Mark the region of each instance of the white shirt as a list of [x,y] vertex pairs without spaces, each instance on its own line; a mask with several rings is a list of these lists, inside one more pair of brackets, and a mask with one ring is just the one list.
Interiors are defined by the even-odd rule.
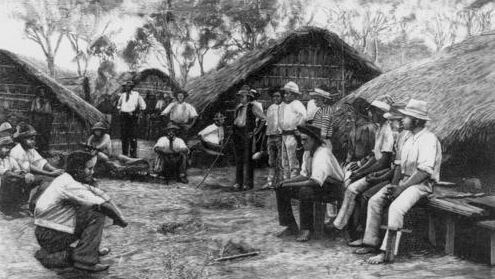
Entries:
[[400,166],[401,162],[401,154],[404,144],[412,135],[412,133],[411,132],[407,130],[402,130],[398,135],[396,141],[394,145],[395,153],[395,157],[394,164]]
[[267,112],[267,124],[266,135],[278,135],[282,134],[281,121],[283,117],[285,107],[285,103],[282,102],[281,104],[273,104],[268,107]]
[[121,112],[131,113],[135,111],[138,107],[141,111],[146,109],[146,104],[144,100],[140,95],[139,93],[135,91],[131,91],[129,95],[129,99],[127,101],[127,93],[123,93],[121,94],[118,102],[117,109]]
[[16,172],[21,171],[21,169],[19,165],[16,160],[9,156],[4,157],[6,158],[1,158],[0,161],[0,176],[3,176],[7,171]]
[[296,130],[297,126],[305,123],[307,114],[306,109],[302,103],[298,100],[293,100],[290,104],[286,104],[285,107],[281,123],[282,129],[285,131],[289,131]]
[[392,130],[390,124],[390,122],[386,121],[386,122],[382,124],[377,132],[376,131],[375,138],[375,143],[373,151],[376,159],[377,160],[381,159],[382,155],[382,152],[393,152],[394,144],[394,138]]
[[219,145],[223,140],[224,138],[224,129],[222,126],[218,126],[215,124],[211,124],[198,133],[204,141],[215,144]]
[[303,155],[303,162],[301,168],[301,175],[304,176],[309,177],[316,181],[321,187],[329,176],[339,181],[344,181],[344,172],[342,168],[337,160],[333,154],[331,148],[325,145],[321,145],[323,146],[318,147],[312,157],[309,151],[305,151]]
[[11,149],[9,156],[16,160],[19,165],[24,172],[30,173],[31,164],[32,165],[40,169],[44,169],[43,168],[48,161],[42,157],[35,149],[24,150],[19,142],[15,147]]
[[109,196],[100,189],[78,182],[68,173],[64,173],[53,180],[40,197],[36,203],[34,214],[34,221],[35,225],[44,227],[67,233],[73,234],[76,226],[76,211],[74,206],[68,206],[66,201],[71,201],[78,205],[90,206],[103,204],[105,202],[110,200]]
[[316,103],[314,99],[312,99],[308,101],[307,106],[307,119],[308,121],[313,119],[316,113],[319,109],[316,105]]
[[[165,149],[166,152],[172,152],[172,150],[170,148],[170,141],[168,137],[164,136],[164,137],[159,138],[157,142],[154,147],[155,150],[158,147]],[[175,137],[173,141],[173,146],[175,151],[179,150],[180,149],[187,149],[187,145],[185,143],[181,138]]]
[[438,182],[440,178],[440,169],[442,158],[441,144],[435,135],[425,128],[407,139],[402,148],[401,155],[401,170],[403,175],[412,176],[418,169],[429,174],[432,180]]
[[161,114],[163,115],[170,114],[170,120],[176,123],[186,124],[191,119],[198,116],[198,114],[196,110],[193,106],[188,103],[184,102],[180,104],[177,101],[170,103]]

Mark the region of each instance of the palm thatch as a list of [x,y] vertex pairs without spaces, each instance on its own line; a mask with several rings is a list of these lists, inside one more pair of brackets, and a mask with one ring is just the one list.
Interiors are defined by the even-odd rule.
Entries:
[[406,102],[411,98],[428,101],[432,120],[429,124],[430,129],[438,136],[446,151],[451,146],[473,141],[479,144],[486,144],[495,130],[495,95],[493,91],[495,82],[495,36],[473,36],[444,50],[434,57],[406,65],[384,74],[363,85],[357,90],[340,101],[340,104],[350,101],[354,98],[361,97],[371,101],[381,95],[389,94],[395,101]]
[[240,87],[248,78],[261,72],[268,66],[278,61],[285,55],[298,46],[302,42],[322,42],[327,45],[334,53],[343,53],[346,68],[351,68],[354,72],[354,76],[359,79],[363,83],[381,74],[381,70],[365,57],[339,38],[336,34],[324,29],[313,27],[304,27],[295,31],[289,32],[264,49],[249,52],[234,62],[218,70],[214,70],[201,77],[192,80],[185,86],[190,95],[188,101],[201,111],[205,111],[209,105],[218,100],[224,93]]
[[80,117],[82,121],[90,125],[100,121],[104,121],[104,116],[95,108],[89,104],[73,92],[63,86],[58,82],[36,67],[29,62],[21,58],[15,54],[9,51],[0,49],[0,53],[8,57],[21,69],[30,77],[38,81],[46,86],[51,90],[58,101],[73,111]]
[[133,71],[121,73],[117,79],[118,86],[112,89],[112,95],[118,94],[122,92],[122,85],[128,81],[132,81],[136,84],[144,80],[149,76],[153,76],[153,75],[158,77],[174,91],[181,89],[179,83],[167,75],[167,74],[160,70],[155,68],[151,68],[136,72]]

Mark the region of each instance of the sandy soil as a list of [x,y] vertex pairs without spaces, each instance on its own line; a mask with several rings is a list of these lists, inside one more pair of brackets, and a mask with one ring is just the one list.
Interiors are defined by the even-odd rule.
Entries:
[[[488,278],[495,278],[495,270],[485,265],[445,255],[430,249],[418,251],[401,256],[394,265],[372,266],[364,262],[365,257],[352,254],[352,249],[346,246],[342,238],[320,240],[302,244],[289,238],[280,239],[272,235],[281,229],[278,225],[273,192],[258,192],[247,194],[232,193],[227,188],[233,181],[231,168],[215,169],[201,191],[195,187],[202,179],[200,170],[192,171],[189,185],[171,183],[167,186],[157,181],[139,182],[102,179],[101,185],[121,207],[128,219],[130,225],[124,229],[108,224],[104,233],[103,245],[112,248],[112,253],[101,260],[112,264],[108,272],[92,275],[71,268],[52,270],[45,269],[32,256],[38,248],[33,232],[34,227],[30,218],[9,219],[5,216],[0,217],[0,278],[196,278]],[[229,241],[242,243],[261,252],[258,256],[217,263],[213,259],[218,257],[223,245]],[[261,185],[263,173],[259,173],[257,185]]]

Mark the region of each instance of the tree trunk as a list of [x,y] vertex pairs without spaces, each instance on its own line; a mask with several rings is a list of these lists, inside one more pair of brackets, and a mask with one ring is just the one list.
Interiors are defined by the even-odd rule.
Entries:
[[55,68],[54,59],[53,55],[47,55],[46,58],[48,68],[50,76],[53,77],[55,77],[56,71],[55,73]]
[[198,63],[200,67],[200,75],[203,76],[204,76],[205,72],[204,69],[203,61],[204,63],[204,56],[198,53],[197,57],[198,59]]

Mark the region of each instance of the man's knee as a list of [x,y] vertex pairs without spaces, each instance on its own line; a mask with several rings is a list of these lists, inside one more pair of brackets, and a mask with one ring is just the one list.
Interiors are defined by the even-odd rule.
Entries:
[[306,201],[313,200],[314,198],[314,191],[312,187],[300,187],[298,195],[300,200],[304,200]]
[[396,202],[392,202],[392,203],[389,208],[389,220],[397,218],[403,218],[403,216],[407,213],[407,209],[404,208],[400,203]]

